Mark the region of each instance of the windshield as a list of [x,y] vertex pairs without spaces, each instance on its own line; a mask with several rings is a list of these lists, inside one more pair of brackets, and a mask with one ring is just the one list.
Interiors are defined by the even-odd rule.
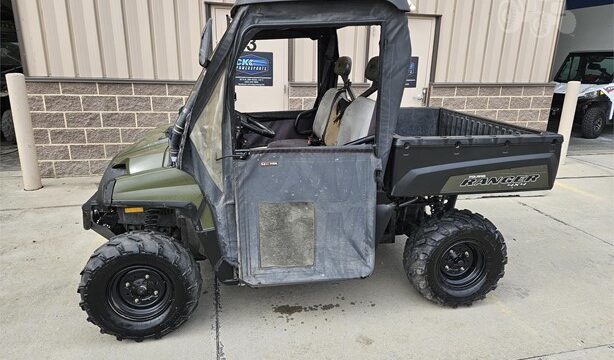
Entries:
[[7,67],[17,67],[21,65],[20,58],[19,48],[18,43],[14,42],[2,42],[0,45],[0,64],[2,65],[3,71]]
[[191,91],[186,101],[186,104],[190,104],[189,108],[191,109],[193,106],[195,102],[197,96],[202,85],[204,77],[206,73],[206,69],[204,68],[203,68],[196,81],[194,86]]
[[[192,111],[197,98],[200,92],[201,87],[202,87],[207,68],[203,68],[196,81],[194,86],[191,91],[186,101],[185,107],[188,111],[189,114]],[[220,41],[215,44],[215,48],[210,55],[210,59],[214,58],[217,52],[219,45],[222,42]],[[181,116],[178,116],[175,123],[179,120]],[[224,38],[226,35],[224,33]]]
[[561,83],[566,83],[570,81],[579,81],[584,84],[607,84],[612,82],[614,71],[614,58],[613,54],[601,53],[595,54],[575,54],[569,55],[563,64],[559,72],[554,80]]

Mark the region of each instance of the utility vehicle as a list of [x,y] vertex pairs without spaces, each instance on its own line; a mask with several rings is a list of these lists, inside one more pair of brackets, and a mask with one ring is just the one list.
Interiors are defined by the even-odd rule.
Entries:
[[614,123],[614,51],[594,51],[574,52],[570,53],[557,73],[555,79],[556,83],[548,126],[548,130],[557,133],[568,81],[581,81],[581,86],[574,122],[581,127],[582,136],[589,139],[598,138],[601,134],[605,126]]
[[3,1],[0,5],[0,100],[0,131],[5,142],[12,144],[16,144],[16,140],[6,81],[6,74],[18,72],[21,73],[23,69],[21,62],[19,50],[19,46],[12,7],[10,2]]
[[[316,1],[237,0],[227,29],[215,51],[211,51],[211,20],[201,35],[200,63],[205,67],[172,129],[155,130],[138,143],[115,157],[102,177],[98,191],[83,206],[84,226],[109,239],[86,263],[78,290],[89,319],[105,333],[134,340],[161,337],[184,323],[196,308],[202,283],[198,261],[207,259],[220,283],[258,287],[365,278],[374,271],[376,247],[394,242],[397,235],[408,235],[402,262],[410,281],[425,298],[446,306],[467,305],[485,297],[503,275],[507,257],[503,236],[490,221],[480,215],[455,208],[457,195],[552,189],[557,172],[562,136],[538,132],[444,109],[400,107],[411,52],[406,0],[338,0]],[[312,110],[247,113],[235,111],[235,74],[237,60],[252,40],[310,38],[317,42],[317,103]],[[364,73],[372,86],[362,94],[355,94],[348,80],[352,59],[339,56],[338,30],[355,25],[380,27],[379,55],[369,61]]]

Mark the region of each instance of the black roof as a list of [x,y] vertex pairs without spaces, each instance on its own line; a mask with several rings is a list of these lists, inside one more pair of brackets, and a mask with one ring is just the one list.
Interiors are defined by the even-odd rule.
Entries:
[[614,53],[614,51],[612,50],[591,50],[589,51],[573,51],[568,55],[575,55],[594,54],[610,54]]
[[[308,0],[235,0],[235,6],[239,6],[252,4],[267,3],[278,2],[301,1],[310,1]],[[382,0],[388,2],[395,6],[399,10],[403,11],[408,12],[410,11],[410,7],[407,0]]]

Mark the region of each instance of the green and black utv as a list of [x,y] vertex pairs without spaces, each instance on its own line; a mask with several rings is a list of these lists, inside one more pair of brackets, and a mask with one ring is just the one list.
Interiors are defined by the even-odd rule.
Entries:
[[[400,108],[411,53],[406,0],[237,0],[231,12],[231,20],[216,49],[212,51],[211,19],[203,32],[199,57],[204,69],[173,127],[153,132],[114,158],[103,176],[97,192],[83,206],[84,226],[109,239],[87,261],[78,290],[89,321],[119,339],[159,338],[185,323],[197,306],[202,284],[198,261],[208,260],[220,283],[257,287],[366,278],[374,271],[376,247],[394,242],[397,235],[408,235],[402,262],[410,282],[429,300],[448,306],[469,305],[495,288],[507,261],[505,240],[493,224],[481,215],[454,208],[458,195],[552,189],[555,180],[563,138],[557,134],[535,131],[439,108]],[[250,42],[271,39],[304,39],[317,42],[317,98],[313,110],[246,113],[235,111],[235,77],[237,61]],[[372,87],[359,95],[353,95],[347,85],[351,59],[339,56],[338,30],[350,26],[380,26],[379,56],[370,60],[364,72]]]

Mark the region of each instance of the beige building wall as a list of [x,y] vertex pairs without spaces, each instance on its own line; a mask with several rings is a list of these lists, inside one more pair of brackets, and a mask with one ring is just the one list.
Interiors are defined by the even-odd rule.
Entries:
[[48,77],[156,80],[194,80],[200,71],[197,58],[201,30],[204,25],[207,11],[203,0],[14,0],[21,33],[27,75],[31,77]]
[[[199,0],[13,0],[17,14],[28,83],[28,90],[40,166],[43,175],[49,177],[100,174],[115,154],[138,139],[151,128],[174,122],[179,107],[183,104],[194,80],[201,69],[196,60],[201,30],[209,13],[214,17],[216,29],[221,34],[225,28],[225,15],[232,3],[228,1],[206,2]],[[563,0],[417,0],[417,15],[436,19],[433,54],[419,54],[430,59],[420,64],[433,63],[435,70],[429,81],[419,87],[428,87],[428,105],[442,106],[519,125],[545,129],[552,93],[552,85],[547,83],[550,72]],[[316,50],[314,43],[308,40],[291,41],[284,66],[289,84],[285,92],[287,106],[292,109],[311,108],[315,100]],[[365,88],[363,71],[369,58],[377,53],[379,38],[377,28],[358,27],[340,31],[341,54],[352,56],[354,62],[352,78],[357,92]],[[412,34],[414,39],[429,34]]]
[[[197,55],[200,33],[210,10],[205,0],[15,0],[23,40],[27,75],[33,77],[50,77],[155,80],[194,80],[199,72]],[[415,0],[418,14],[440,15],[435,77],[434,83],[544,83],[548,81],[558,32],[559,22],[564,0]],[[366,64],[369,49],[378,44],[370,44],[368,28],[341,30],[342,52],[354,56],[355,81],[361,82],[360,71]],[[294,68],[290,70],[290,79],[299,82],[315,81],[315,49],[304,41],[296,41],[293,47]],[[208,4],[228,3],[232,1],[215,1]]]
[[418,13],[441,15],[435,83],[547,83],[549,78],[564,0],[414,0]]

